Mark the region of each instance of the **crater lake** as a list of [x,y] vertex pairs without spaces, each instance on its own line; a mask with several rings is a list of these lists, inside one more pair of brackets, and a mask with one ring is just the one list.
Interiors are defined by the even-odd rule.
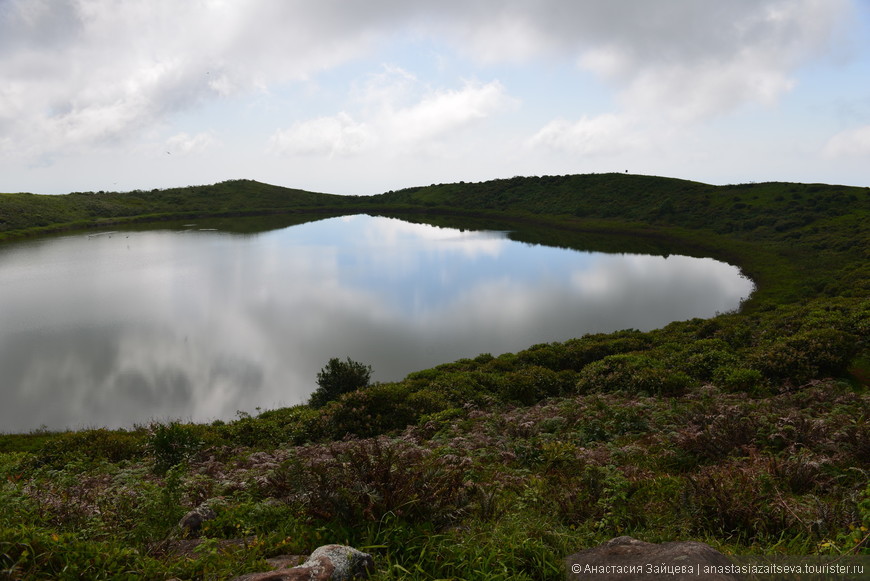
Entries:
[[318,220],[253,234],[230,233],[191,223],[177,228],[80,233],[0,245],[0,395],[0,432],[22,432],[40,428],[125,427],[166,419],[202,421],[233,419],[237,413],[304,403],[316,387],[315,376],[331,357],[349,358],[373,366],[373,381],[397,381],[410,372],[482,353],[502,354],[539,343],[628,328],[650,330],[676,320],[710,316],[737,308],[754,288],[736,267],[708,258],[586,252],[513,241],[506,231],[445,228],[391,218],[356,215]]

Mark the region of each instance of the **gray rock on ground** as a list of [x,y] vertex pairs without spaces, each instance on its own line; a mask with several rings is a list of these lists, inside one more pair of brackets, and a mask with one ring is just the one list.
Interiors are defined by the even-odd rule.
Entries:
[[179,525],[188,536],[193,537],[198,535],[203,523],[209,520],[215,519],[217,515],[211,505],[207,503],[203,503],[188,513],[179,521]]
[[374,569],[374,563],[371,555],[362,552],[348,546],[338,545],[325,545],[316,549],[303,564],[290,568],[279,568],[266,572],[248,574],[234,578],[233,581],[351,581],[357,579],[366,579]]
[[570,555],[565,561],[568,579],[590,581],[656,581],[660,580],[677,581],[737,581],[742,578],[738,575],[727,573],[727,567],[734,564],[725,555],[706,544],[692,541],[656,544],[645,542],[623,535],[593,548]]

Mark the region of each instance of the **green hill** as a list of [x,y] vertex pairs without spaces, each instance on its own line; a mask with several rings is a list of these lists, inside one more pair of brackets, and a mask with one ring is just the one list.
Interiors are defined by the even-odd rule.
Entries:
[[619,174],[594,174],[503,179],[479,183],[444,184],[389,192],[373,198],[386,204],[403,204],[427,208],[459,208],[539,215],[569,216],[584,219],[610,219],[654,225],[706,230],[721,234],[733,234],[749,240],[768,240],[799,239],[826,229],[843,230],[844,237],[834,250],[847,250],[865,240],[870,230],[867,219],[870,208],[870,188],[810,184],[772,183],[715,186],[677,179]]
[[160,190],[123,192],[76,192],[65,195],[0,194],[0,240],[50,231],[84,228],[134,220],[142,221],[194,216],[252,215],[305,210],[315,211],[326,206],[342,207],[352,198],[280,187],[249,180],[235,180],[207,186],[195,186]]
[[480,183],[442,184],[385,193],[370,200],[436,214],[461,211],[489,215],[509,215],[526,221],[555,226],[557,230],[612,232],[670,239],[686,249],[700,250],[740,265],[761,287],[757,298],[779,302],[814,296],[867,295],[870,276],[870,189],[820,184],[771,183],[716,186],[670,178],[616,174],[595,174],[502,179]]

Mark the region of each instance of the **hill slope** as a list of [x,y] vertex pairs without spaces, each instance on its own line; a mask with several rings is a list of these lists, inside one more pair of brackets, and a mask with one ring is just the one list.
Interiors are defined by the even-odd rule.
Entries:
[[435,213],[454,212],[459,209],[475,213],[510,215],[552,224],[555,216],[562,228],[622,231],[627,223],[642,224],[661,235],[674,237],[687,246],[699,245],[741,266],[764,287],[774,287],[775,302],[819,295],[836,296],[870,294],[870,188],[815,184],[770,183],[717,186],[670,178],[616,174],[597,174],[503,179],[479,183],[457,183],[405,189],[372,197],[369,201]]
[[250,180],[235,180],[207,186],[195,186],[160,190],[123,192],[76,192],[66,195],[0,194],[0,239],[14,237],[40,231],[87,227],[125,219],[160,219],[189,215],[201,216],[239,214],[256,214],[302,210],[316,210],[325,206],[342,207],[353,198],[329,194],[317,193],[275,186]]
[[[847,229],[857,243],[870,232],[867,218],[870,211],[870,188],[814,184],[771,183],[716,186],[671,178],[617,174],[582,175],[515,178],[468,184],[462,183],[436,185],[390,192],[371,198],[386,204],[404,204],[426,208],[445,207],[550,215],[563,215],[591,219],[614,219],[656,225],[708,230],[721,234],[735,234],[751,239],[799,238],[825,228]],[[837,250],[846,250],[851,245],[843,243]]]

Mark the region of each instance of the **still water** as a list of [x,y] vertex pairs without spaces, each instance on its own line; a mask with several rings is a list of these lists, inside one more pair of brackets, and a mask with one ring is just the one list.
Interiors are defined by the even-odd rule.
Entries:
[[410,372],[486,351],[495,355],[540,343],[626,328],[652,329],[670,322],[735,309],[753,288],[735,267],[709,259],[580,252],[511,241],[505,232],[457,230],[361,215],[317,221],[251,236],[201,229],[95,233],[0,245],[0,432],[101,426],[116,427],[167,419],[204,421],[235,418],[236,412],[303,403],[315,387],[314,377],[330,357],[351,358],[372,365],[376,381],[398,380]]

